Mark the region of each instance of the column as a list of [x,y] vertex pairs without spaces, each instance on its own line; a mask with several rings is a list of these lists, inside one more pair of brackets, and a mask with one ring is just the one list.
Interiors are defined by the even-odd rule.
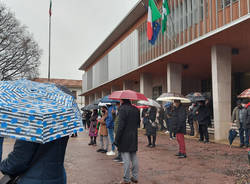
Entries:
[[227,139],[230,126],[231,118],[231,48],[226,46],[213,46],[211,51],[212,77],[213,99],[214,120],[215,136],[215,140],[222,140]]
[[123,90],[133,90],[133,81],[125,80],[127,81],[123,81]]
[[142,73],[140,76],[140,93],[144,94],[147,98],[152,98],[152,78],[151,74],[146,73]]
[[168,63],[167,66],[167,91],[170,92],[181,93],[182,81],[182,65],[180,64],[172,63]]

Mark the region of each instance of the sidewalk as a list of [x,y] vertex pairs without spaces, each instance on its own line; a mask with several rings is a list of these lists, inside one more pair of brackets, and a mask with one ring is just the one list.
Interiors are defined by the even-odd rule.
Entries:
[[[243,184],[250,183],[250,168],[248,165],[247,154],[246,149],[242,149],[234,147],[230,149],[228,145],[216,144],[213,143],[209,144],[200,143],[196,140],[190,139],[186,139],[187,154],[189,158],[185,159],[178,159],[173,155],[177,153],[178,149],[176,140],[169,140],[169,136],[165,134],[158,134],[157,141],[157,145],[155,149],[149,148],[146,147],[147,139],[140,130],[139,137],[139,150],[138,154],[140,171],[139,172],[139,183],[144,184],[228,184]],[[89,139],[86,132],[81,134],[76,138],[71,138],[69,142],[65,161],[65,165],[67,172],[67,176],[68,184],[114,184],[118,182],[122,179],[122,175],[123,169],[121,164],[112,161],[113,157],[109,157],[104,154],[95,152],[98,147],[88,146]],[[4,143],[4,156],[12,149],[13,140],[8,139]]]

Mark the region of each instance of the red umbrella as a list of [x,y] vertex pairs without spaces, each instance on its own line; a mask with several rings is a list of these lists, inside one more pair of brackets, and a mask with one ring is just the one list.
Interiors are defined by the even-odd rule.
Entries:
[[147,101],[147,98],[142,94],[141,93],[130,90],[124,90],[122,91],[116,91],[112,92],[110,96],[109,97],[110,99],[117,100],[123,99],[136,100],[143,100]]
[[143,106],[144,105],[138,106],[134,104],[133,105],[139,109],[146,109],[150,107],[145,105]]
[[241,93],[238,97],[239,98],[250,98],[250,88],[248,89],[247,89]]

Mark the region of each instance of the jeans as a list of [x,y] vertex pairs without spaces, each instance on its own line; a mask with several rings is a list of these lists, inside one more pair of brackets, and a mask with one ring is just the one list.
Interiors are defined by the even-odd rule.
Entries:
[[0,137],[0,163],[2,160],[2,150],[4,138],[2,137]]
[[112,147],[112,151],[115,151],[115,145],[113,144],[114,142],[114,129],[112,128],[108,128],[108,134]]
[[121,155],[122,155],[122,159],[124,163],[123,165],[124,169],[124,178],[123,176],[124,182],[130,182],[130,162],[132,162],[132,177],[136,180],[138,181],[138,170],[139,172],[138,162],[136,154],[136,152],[122,152]]
[[[245,146],[249,145],[249,134],[248,130],[250,129],[244,129],[243,127],[243,123],[240,123],[239,133],[240,139],[240,144],[243,145],[247,145]],[[245,137],[244,135],[245,132]]]
[[183,133],[177,133],[176,135],[179,146],[179,153],[186,154],[185,146],[184,135]]
[[107,140],[106,141],[106,150],[108,150],[109,140],[108,141],[108,136],[106,136],[100,135],[100,143],[101,149],[104,149],[104,140],[103,139]]

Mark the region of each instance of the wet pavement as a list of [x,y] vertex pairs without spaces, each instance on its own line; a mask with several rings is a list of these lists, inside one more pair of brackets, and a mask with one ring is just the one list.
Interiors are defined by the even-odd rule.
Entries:
[[[178,145],[176,140],[170,140],[168,135],[164,134],[158,134],[156,148],[150,148],[146,147],[147,141],[143,131],[140,131],[139,140],[139,150],[138,155],[140,172],[139,170],[139,183],[148,184],[234,184],[250,184],[250,167],[248,164],[247,153],[246,149],[241,149],[237,147],[230,148],[228,145],[218,144],[213,143],[207,144],[201,143],[194,139],[186,139],[187,155],[189,156],[185,159],[179,159],[174,156],[177,152]],[[122,178],[122,173],[123,169],[121,164],[112,161],[113,156],[107,156],[101,153],[97,153],[98,146],[88,146],[89,139],[86,132],[81,134],[76,138],[71,138],[68,145],[66,154],[65,165],[67,173],[67,179],[69,184],[112,184],[119,183]],[[9,139],[4,142],[4,158],[7,154],[12,149],[14,141]]]

